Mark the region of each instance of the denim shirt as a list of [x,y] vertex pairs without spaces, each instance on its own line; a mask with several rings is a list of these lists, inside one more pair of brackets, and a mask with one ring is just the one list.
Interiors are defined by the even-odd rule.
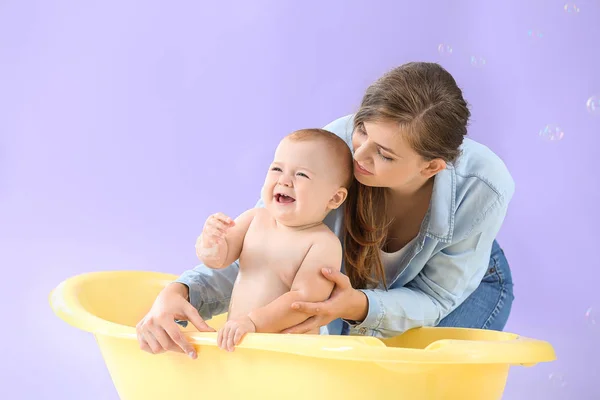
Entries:
[[[465,137],[458,160],[438,173],[435,177],[431,202],[417,237],[411,243],[398,263],[395,275],[389,282],[387,291],[381,288],[363,290],[368,300],[368,312],[366,318],[359,323],[349,321],[335,320],[321,330],[321,334],[340,334],[345,333],[383,337],[392,337],[419,326],[434,326],[464,301],[479,285],[487,269],[493,243],[506,215],[508,205],[514,193],[514,182],[503,161],[487,147]],[[201,264],[193,269],[184,272],[176,281],[188,285],[190,302],[205,320],[227,311],[233,287],[239,267],[238,261],[223,270],[213,270]],[[332,122],[324,128],[343,138],[350,147],[353,128],[353,115],[348,115]],[[324,222],[341,239],[343,232],[343,206],[328,215]],[[263,207],[260,199],[256,207]]]

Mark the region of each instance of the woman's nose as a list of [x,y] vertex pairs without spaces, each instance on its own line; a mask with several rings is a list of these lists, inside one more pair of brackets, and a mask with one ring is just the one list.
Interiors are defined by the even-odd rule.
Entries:
[[355,145],[354,154],[354,159],[358,161],[364,161],[367,157],[367,146],[364,146],[360,144]]

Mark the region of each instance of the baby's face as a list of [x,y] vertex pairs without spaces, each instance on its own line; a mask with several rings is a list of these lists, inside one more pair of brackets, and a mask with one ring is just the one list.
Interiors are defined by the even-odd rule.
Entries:
[[[294,141],[285,138],[279,145],[275,153],[274,159],[267,174],[262,190],[262,198],[266,207],[278,221],[288,226],[301,226],[321,222],[330,210],[338,207],[345,197],[345,190],[342,186],[341,175],[338,171],[345,166],[339,164],[339,158],[332,154],[332,149],[320,140]],[[340,201],[340,191],[343,195]]]

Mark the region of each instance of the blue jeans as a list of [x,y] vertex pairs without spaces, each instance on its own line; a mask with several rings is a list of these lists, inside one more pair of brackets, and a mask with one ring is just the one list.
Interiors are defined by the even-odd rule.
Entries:
[[498,243],[494,240],[488,269],[478,288],[457,308],[443,319],[437,326],[442,327],[455,327],[497,330],[502,331],[507,322],[514,298],[512,277],[509,265],[503,251]]

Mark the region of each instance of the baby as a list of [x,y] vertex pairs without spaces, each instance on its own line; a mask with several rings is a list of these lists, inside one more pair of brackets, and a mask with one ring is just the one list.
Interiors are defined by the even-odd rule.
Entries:
[[[218,331],[218,346],[231,352],[247,332],[276,333],[306,320],[306,314],[292,310],[291,304],[297,301],[319,302],[328,299],[333,289],[333,283],[324,278],[320,272],[324,267],[340,271],[342,260],[342,248],[339,238],[322,222],[328,213],[344,203],[353,178],[353,163],[351,151],[346,143],[333,133],[320,129],[303,129],[286,136],[278,145],[263,186],[261,196],[266,208],[254,208],[246,211],[233,220],[219,212],[209,217],[196,243],[196,254],[206,267],[217,269],[226,267],[239,259],[239,270],[230,302],[227,323]],[[309,333],[318,335],[318,329]]]

